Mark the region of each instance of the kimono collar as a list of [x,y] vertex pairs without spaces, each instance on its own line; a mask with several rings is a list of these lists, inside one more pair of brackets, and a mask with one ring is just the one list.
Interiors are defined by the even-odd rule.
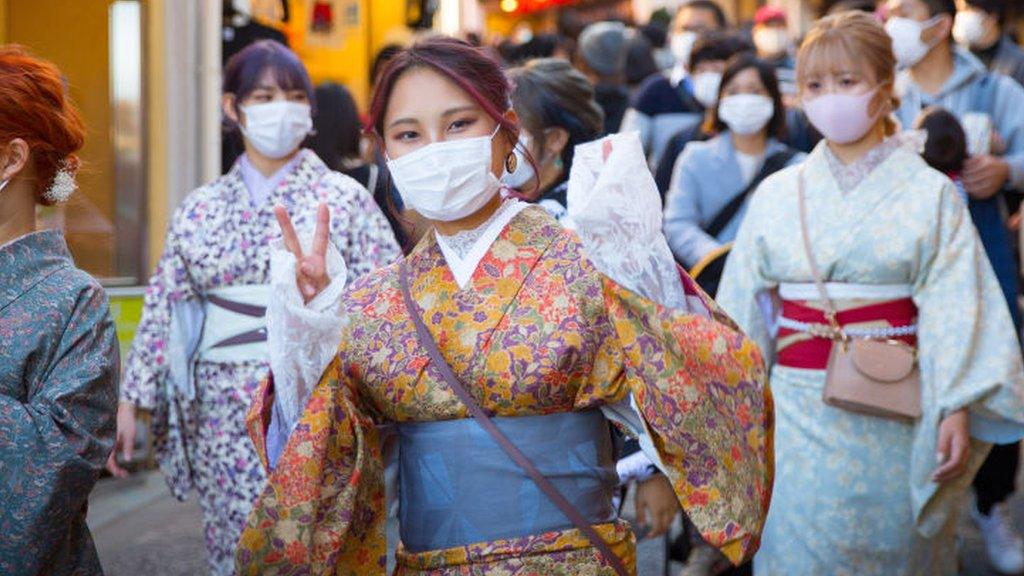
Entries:
[[[481,290],[502,278],[500,269],[514,261],[517,273],[526,271],[524,267],[531,268],[551,243],[563,233],[563,228],[541,208],[533,205],[522,207],[516,205],[514,215],[497,237],[490,245],[471,276],[468,285]],[[408,256],[413,278],[423,278],[430,270],[441,267],[445,270],[444,276],[455,285],[455,279],[434,233],[428,232]]]
[[58,230],[46,230],[27,234],[0,247],[0,311],[38,283],[53,273],[74,265],[62,233]]
[[223,183],[237,201],[254,204],[257,210],[265,209],[269,211],[275,204],[292,205],[292,195],[299,190],[306,191],[315,187],[321,178],[328,170],[326,164],[313,152],[307,149],[301,149],[298,154],[286,167],[290,169],[284,174],[273,188],[267,190],[265,196],[257,202],[255,198],[251,195],[247,186],[242,163],[242,158],[235,162],[231,169],[224,177]]

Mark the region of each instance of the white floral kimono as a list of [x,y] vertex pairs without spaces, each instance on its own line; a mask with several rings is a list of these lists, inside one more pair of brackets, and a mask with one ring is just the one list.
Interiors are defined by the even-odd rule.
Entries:
[[[753,197],[722,278],[717,301],[771,357],[781,345],[774,337],[773,319],[759,305],[759,294],[780,289],[808,302],[819,301],[801,240],[798,206],[798,178],[804,177],[811,243],[825,282],[837,283],[835,300],[857,301],[887,292],[902,293],[916,305],[923,416],[913,424],[852,413],[822,403],[825,370],[772,366],[770,381],[776,403],[776,480],[762,546],[755,560],[756,575],[936,575],[957,573],[955,529],[959,505],[990,444],[1015,440],[1024,434],[1024,394],[1021,359],[1009,312],[970,218],[951,181],[929,167],[915,152],[891,139],[869,154],[858,178],[857,170],[844,170],[822,141],[803,166],[791,167],[767,179]],[[942,486],[930,481],[936,467],[937,429],[943,416],[964,407],[971,409],[973,443],[967,474]]]

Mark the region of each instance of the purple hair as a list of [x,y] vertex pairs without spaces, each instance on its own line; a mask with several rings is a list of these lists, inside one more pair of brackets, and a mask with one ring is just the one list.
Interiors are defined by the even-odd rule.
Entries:
[[306,68],[296,54],[283,44],[273,40],[262,40],[251,44],[230,58],[225,68],[223,86],[223,92],[233,94],[236,100],[236,105],[250,95],[259,85],[261,79],[267,71],[271,71],[278,86],[285,90],[301,90],[306,93],[310,103],[315,108],[315,96],[311,81]]
[[419,42],[392,57],[376,84],[369,111],[369,121],[367,129],[382,139],[384,117],[395,83],[406,72],[414,68],[428,67],[441,74],[456,84],[478,103],[489,116],[512,136],[518,133],[519,125],[505,117],[505,113],[511,106],[510,100],[511,86],[499,63],[486,52],[463,41],[448,37],[433,37]]

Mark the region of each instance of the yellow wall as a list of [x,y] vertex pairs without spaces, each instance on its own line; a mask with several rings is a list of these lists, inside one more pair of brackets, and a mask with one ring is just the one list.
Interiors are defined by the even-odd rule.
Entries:
[[7,0],[0,0],[0,43],[7,43]]
[[164,86],[166,81],[166,66],[165,30],[163,18],[167,4],[175,0],[144,0],[146,58],[144,65],[144,74],[146,113],[146,164],[149,264],[143,275],[153,269],[161,254],[169,218],[167,177],[168,173],[167,151],[166,92],[158,87]]
[[114,252],[112,227],[115,220],[114,163],[111,135],[111,103],[109,73],[108,6],[107,1],[57,0],[7,0],[5,6],[6,40],[26,46],[32,53],[55,63],[68,80],[70,97],[82,112],[88,132],[85,146],[80,156],[84,162],[84,169],[79,172],[79,192],[65,211],[65,229],[71,249],[79,265],[95,275],[108,276],[113,274]]

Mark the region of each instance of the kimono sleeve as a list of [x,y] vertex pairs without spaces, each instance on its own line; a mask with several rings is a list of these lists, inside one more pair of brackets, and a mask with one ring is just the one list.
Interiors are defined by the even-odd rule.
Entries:
[[[119,368],[118,344],[105,293],[97,286],[90,283],[78,295],[69,319],[53,351],[42,351],[52,357],[41,370],[29,372],[28,393],[24,400],[0,393],[0,483],[4,488],[0,498],[0,526],[4,533],[0,548],[0,572],[18,574],[46,573],[67,544],[69,527],[83,515],[89,495],[113,447]],[[12,558],[19,564],[12,566],[3,562]]]
[[[178,233],[173,225],[166,238],[164,251],[149,282],[144,299],[142,315],[125,365],[124,380],[120,398],[144,409],[154,409],[159,401],[158,396],[168,373],[170,355],[169,342],[172,303],[185,300],[196,295],[189,277],[187,265],[180,252],[181,243]],[[174,218],[176,222],[180,218],[180,214]]]
[[[707,317],[685,311],[668,309],[626,289],[606,277],[602,279],[604,304],[611,329],[598,363],[618,368],[618,376],[610,378],[607,370],[596,372],[587,390],[593,390],[610,402],[617,402],[630,393],[665,473],[670,480],[685,512],[700,531],[704,539],[736,564],[752,557],[758,546],[770,499],[773,475],[772,432],[772,402],[761,355],[753,341],[744,336],[710,299],[700,295],[712,317]],[[691,280],[683,279],[688,291],[696,289]]]
[[934,412],[941,416],[968,406],[972,412],[972,434],[985,442],[1008,443],[1024,437],[1024,377],[1019,344],[1005,299],[969,215],[952,184],[947,181],[941,198],[934,240],[927,249],[931,256],[923,259],[913,290],[913,297],[919,311],[918,327],[919,363],[926,392],[931,389],[931,401],[937,403]]
[[[289,574],[298,573],[383,576],[386,569],[385,496],[380,440],[372,419],[360,410],[355,382],[343,371],[341,360],[336,356],[314,390],[274,469],[269,474],[268,483],[249,516],[236,553],[238,574]],[[267,463],[265,437],[272,399],[272,381],[264,382],[249,413],[249,430],[263,462]]]

